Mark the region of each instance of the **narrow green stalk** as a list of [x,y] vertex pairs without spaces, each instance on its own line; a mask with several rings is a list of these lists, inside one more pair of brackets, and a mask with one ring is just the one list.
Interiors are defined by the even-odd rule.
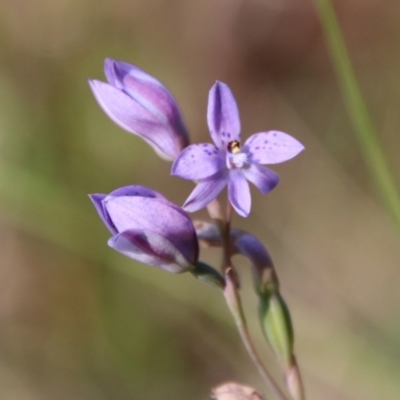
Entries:
[[223,266],[222,264],[223,273],[225,273],[226,269],[231,267],[231,227],[232,211],[232,207],[229,201],[227,202],[225,222],[223,229],[222,235],[223,247]]
[[226,285],[224,292],[225,298],[236,325],[242,341],[253,363],[256,367],[260,375],[277,400],[288,400],[266,368],[260,358],[249,334],[240,297],[234,277],[232,275],[232,268],[227,268],[225,273]]
[[231,264],[231,230],[232,208],[229,200],[227,203],[225,220],[223,218],[218,200],[215,200],[207,206],[210,216],[218,226],[222,241],[222,249],[223,253],[222,262],[222,270],[225,276],[225,284],[224,295],[229,309],[233,317],[241,339],[252,361],[266,385],[277,400],[288,400],[275,381],[271,374],[267,370],[258,354],[248,331],[247,324],[244,313],[238,288],[239,286],[238,277]]
[[377,188],[388,212],[393,218],[400,231],[400,197],[398,189],[380,144],[377,133],[370,117],[354,72],[331,0],[315,0],[322,26],[324,30],[327,45],[330,51],[335,71],[348,112],[362,150],[364,157]]

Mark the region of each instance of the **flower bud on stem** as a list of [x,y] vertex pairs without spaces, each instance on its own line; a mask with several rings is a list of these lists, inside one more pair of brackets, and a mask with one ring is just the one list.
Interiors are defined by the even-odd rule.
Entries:
[[253,279],[255,289],[260,301],[260,321],[265,336],[269,344],[283,367],[285,378],[287,388],[293,400],[304,400],[304,391],[299,369],[295,360],[293,346],[293,330],[289,310],[279,290],[279,281],[271,258],[267,250],[261,242],[254,236],[246,232],[238,230],[233,230],[232,235],[233,249],[235,253],[242,254],[250,260],[252,265]]
[[[287,400],[286,396],[275,381],[262,362],[252,341],[249,334],[239,292],[239,283],[238,276],[231,263],[232,254],[242,254],[252,261],[253,279],[256,292],[265,306],[265,310],[269,309],[267,321],[267,326],[272,333],[270,337],[275,339],[273,347],[276,354],[290,354],[286,363],[286,384],[291,395],[294,400],[303,400],[303,398],[293,394],[301,391],[297,390],[301,385],[301,379],[299,384],[297,369],[289,369],[293,366],[289,361],[292,357],[292,346],[284,346],[293,342],[292,333],[289,340],[283,334],[284,340],[280,340],[282,336],[279,331],[281,327],[286,325],[291,328],[290,317],[285,318],[281,311],[286,310],[283,300],[278,293],[279,282],[270,257],[267,251],[260,241],[246,232],[231,228],[232,207],[228,201],[225,220],[223,217],[218,201],[214,200],[208,207],[209,214],[215,222],[215,226],[199,221],[195,223],[196,232],[200,242],[207,246],[221,246],[223,254],[222,269],[225,276],[225,283],[224,294],[227,304],[232,315],[241,338],[250,357],[264,381],[277,400]],[[270,302],[272,293],[277,294],[278,304],[274,299]]]
[[293,331],[290,316],[286,304],[278,291],[269,292],[267,291],[262,295],[260,295],[260,320],[264,334],[280,362],[286,371],[291,365],[291,360],[293,352]]
[[225,284],[224,294],[227,304],[234,319],[239,333],[242,340],[250,357],[264,381],[276,398],[280,400],[286,400],[286,397],[274,380],[260,359],[254,346],[249,334],[241,302],[240,296],[238,292],[236,284],[232,276],[232,268],[227,268],[225,274],[225,278],[226,286]]

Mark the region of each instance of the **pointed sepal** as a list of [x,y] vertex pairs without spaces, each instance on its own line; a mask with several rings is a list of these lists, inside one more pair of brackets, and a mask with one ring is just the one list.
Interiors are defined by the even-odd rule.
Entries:
[[193,270],[190,271],[196,278],[203,282],[215,287],[222,289],[224,289],[225,285],[225,281],[223,277],[219,272],[209,265],[203,262],[199,261],[195,265]]

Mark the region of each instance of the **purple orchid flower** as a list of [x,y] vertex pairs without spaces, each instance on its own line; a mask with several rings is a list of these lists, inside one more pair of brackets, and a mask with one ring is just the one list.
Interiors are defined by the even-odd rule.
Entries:
[[210,91],[209,95],[207,119],[210,133],[215,145],[211,144],[194,144],[185,148],[175,160],[172,166],[171,174],[186,179],[199,181],[197,185],[183,205],[183,209],[189,212],[194,212],[204,207],[219,195],[224,187],[228,184],[228,195],[230,202],[238,214],[244,217],[248,216],[251,206],[251,199],[249,186],[247,180],[251,182],[264,194],[269,192],[279,183],[279,176],[274,172],[260,164],[273,164],[283,162],[292,158],[301,152],[305,148],[302,144],[286,133],[275,131],[256,133],[249,137],[243,145],[241,143],[239,114],[236,102],[231,91],[227,85],[217,81]]
[[107,195],[103,194],[92,194],[90,197],[100,217],[113,235],[108,242],[110,247],[127,256],[143,263],[158,267],[172,273],[179,273],[193,270],[198,258],[199,249],[195,229],[190,219],[182,209],[169,201],[160,194],[146,187],[133,185],[124,187],[116,190]]
[[105,74],[109,83],[89,79],[89,84],[97,101],[105,113],[118,125],[129,132],[139,136],[152,146],[158,155],[164,159],[172,161],[189,143],[188,134],[176,100],[162,83],[137,67],[124,62],[105,59]]

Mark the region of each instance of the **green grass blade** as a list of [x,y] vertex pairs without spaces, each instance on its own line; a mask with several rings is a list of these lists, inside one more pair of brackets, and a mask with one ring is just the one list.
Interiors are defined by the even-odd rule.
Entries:
[[326,42],[332,58],[336,75],[339,81],[340,89],[346,105],[348,113],[362,150],[363,155],[377,189],[388,212],[394,220],[400,231],[400,197],[398,189],[383,151],[378,138],[378,134],[370,117],[353,69],[346,47],[331,0],[316,0],[316,4],[321,22],[326,38]]

